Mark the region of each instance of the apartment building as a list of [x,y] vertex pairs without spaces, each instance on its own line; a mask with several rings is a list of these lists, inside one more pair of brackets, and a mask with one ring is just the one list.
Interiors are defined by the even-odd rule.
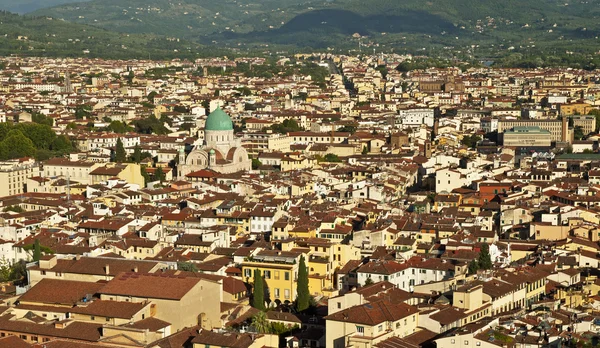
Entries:
[[4,161],[0,162],[0,188],[0,196],[6,196],[22,194],[22,193],[27,192],[26,187],[27,179],[39,175],[39,168],[34,159],[27,158],[25,159],[17,159]]

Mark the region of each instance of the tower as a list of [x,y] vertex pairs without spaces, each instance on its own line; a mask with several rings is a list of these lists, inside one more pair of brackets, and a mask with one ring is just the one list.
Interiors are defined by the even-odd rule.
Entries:
[[73,93],[73,89],[72,84],[70,78],[70,72],[67,70],[65,74],[65,92],[70,94]]

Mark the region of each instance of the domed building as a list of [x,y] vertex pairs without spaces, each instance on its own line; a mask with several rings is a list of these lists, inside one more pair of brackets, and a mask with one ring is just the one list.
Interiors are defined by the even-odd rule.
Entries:
[[205,125],[204,142],[201,147],[195,147],[187,156],[182,148],[179,154],[179,158],[178,173],[180,178],[184,178],[187,174],[204,169],[209,169],[221,173],[232,173],[243,171],[251,170],[251,161],[248,157],[247,151],[241,146],[241,139],[234,136],[233,123],[229,115],[225,113],[222,109],[218,108],[207,116]]

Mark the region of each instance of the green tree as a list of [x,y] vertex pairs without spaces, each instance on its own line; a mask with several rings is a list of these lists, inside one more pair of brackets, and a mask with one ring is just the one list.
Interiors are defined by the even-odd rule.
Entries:
[[487,243],[482,243],[480,252],[478,260],[478,264],[480,268],[484,270],[488,270],[492,268],[492,262],[491,257],[489,251],[489,247]]
[[122,141],[120,137],[117,140],[115,152],[114,161],[118,163],[121,163],[126,162],[127,158],[126,152]]
[[107,126],[107,130],[112,132],[121,134],[129,132],[133,130],[133,129],[123,122],[114,120],[116,121],[111,121],[109,125]]
[[141,166],[140,169],[141,174],[144,179],[144,184],[147,185],[151,180],[149,175],[147,171],[145,166]]
[[161,183],[166,180],[165,174],[162,168],[163,167],[158,166],[155,171],[154,174],[154,180],[156,181],[160,181]]
[[198,272],[198,269],[194,263],[190,262],[178,262],[177,265],[177,269],[181,271],[194,272]]
[[92,109],[91,106],[87,105],[78,105],[75,109],[75,115],[76,119],[86,119],[90,117]]
[[332,162],[336,163],[338,162],[342,162],[338,155],[329,153],[324,156],[324,161],[327,162]]
[[366,286],[374,284],[374,282],[371,277],[368,277],[365,282],[363,286]]
[[135,127],[135,132],[146,134],[156,134],[160,135],[169,133],[169,131],[164,125],[163,121],[159,120],[153,115],[149,116],[149,117],[135,121],[131,124]]
[[36,148],[49,149],[56,137],[56,133],[52,130],[50,126],[46,125],[31,123],[21,123],[14,126],[14,129],[19,131],[33,142],[33,144]]
[[23,213],[25,210],[21,207],[17,205],[10,205],[12,206],[5,207],[3,210],[3,212],[10,212],[8,211],[19,213]]
[[477,260],[471,260],[471,261],[468,266],[468,274],[476,274],[479,269],[479,265]]
[[40,243],[38,239],[35,239],[33,253],[33,261],[37,262],[38,261],[40,260],[41,256],[41,248]]
[[260,160],[256,159],[252,159],[252,169],[255,170],[256,170],[262,166],[262,164]]
[[184,113],[184,114],[189,112],[189,111],[186,106],[181,105],[177,105],[173,107],[173,111],[180,113]]
[[134,150],[134,151],[131,158],[133,163],[140,163],[142,159],[142,153],[140,148],[139,145],[135,145]]
[[345,125],[341,127],[336,131],[343,132],[347,132],[353,134],[356,132],[357,128],[356,126],[352,125]]
[[26,157],[34,157],[36,153],[36,148],[32,140],[27,137],[20,131],[15,129],[11,131],[8,135],[0,144],[0,159],[10,159]]
[[0,260],[0,282],[6,282],[11,280],[12,268],[9,262],[3,256]]
[[263,334],[272,332],[271,331],[271,326],[268,320],[267,321],[266,313],[262,311],[259,312],[252,317],[252,322],[251,324],[257,332]]
[[157,94],[157,92],[155,91],[153,91],[148,94],[147,99],[150,103],[153,103],[154,102],[154,98]]
[[45,125],[52,126],[53,126],[54,122],[54,119],[50,117],[48,117],[40,113],[34,112],[32,114],[32,122]]
[[472,134],[474,135],[465,135],[461,140],[461,144],[462,144],[470,148],[474,148],[477,144],[477,143],[480,139],[478,135]]
[[575,126],[574,129],[574,138],[577,140],[581,140],[583,139],[585,135],[581,126]]
[[252,306],[262,311],[266,310],[265,309],[264,288],[264,282],[260,270],[256,269],[254,272],[254,284],[252,296]]
[[69,153],[73,150],[73,146],[70,140],[67,136],[63,135],[60,135],[56,137],[52,143],[51,148],[52,151],[59,155],[63,155]]
[[362,155],[366,155],[368,154],[368,150],[367,146],[363,146]]
[[302,255],[300,259],[298,270],[297,292],[296,307],[297,311],[301,312],[309,308],[310,302],[310,296],[308,282],[308,269],[306,265],[304,255]]

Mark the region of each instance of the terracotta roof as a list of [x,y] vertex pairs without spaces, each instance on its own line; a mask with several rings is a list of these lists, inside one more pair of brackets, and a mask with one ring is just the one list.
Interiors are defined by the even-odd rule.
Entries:
[[29,302],[45,304],[67,305],[72,306],[88,295],[96,294],[105,284],[98,283],[44,278],[19,298],[20,302]]
[[404,303],[390,303],[389,301],[383,300],[384,301],[379,301],[351,307],[349,308],[325,317],[326,320],[329,320],[362,324],[373,326],[388,321],[395,321],[412,315],[418,312],[417,308]]
[[[123,272],[131,272],[137,267],[138,272],[143,273],[147,273],[153,271],[155,267],[159,264],[158,262],[107,258],[97,258],[83,257],[78,260],[57,260],[57,265],[47,270],[48,271],[53,272],[79,274],[106,275],[114,276]],[[33,269],[41,270],[40,266]],[[108,266],[108,271],[105,267]]]
[[147,329],[153,332],[155,332],[168,327],[171,326],[171,323],[152,317],[151,317],[138,321],[132,324],[124,325],[127,327],[141,329]]
[[100,291],[101,294],[110,295],[132,296],[144,298],[179,300],[197,285],[200,279],[196,278],[169,276],[161,274],[142,274],[129,272],[120,274],[107,283]]

